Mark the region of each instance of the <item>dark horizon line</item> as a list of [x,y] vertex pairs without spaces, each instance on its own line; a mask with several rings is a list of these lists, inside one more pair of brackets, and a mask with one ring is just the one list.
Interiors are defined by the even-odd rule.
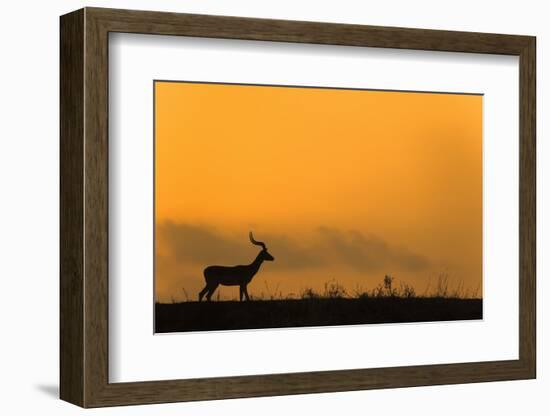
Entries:
[[242,304],[261,302],[298,302],[321,301],[325,300],[330,301],[358,301],[385,300],[387,299],[412,301],[417,300],[442,300],[465,301],[469,301],[474,300],[479,301],[483,301],[484,297],[463,297],[441,296],[417,296],[413,297],[395,296],[372,296],[363,298],[357,297],[329,297],[319,296],[321,297],[307,298],[303,298],[299,297],[295,298],[254,298],[249,301],[239,301],[238,298],[224,299],[209,301],[188,300],[182,299],[183,300],[165,302],[159,301],[155,301],[155,305],[169,305],[185,303],[216,304],[214,303],[230,302]]
[[454,92],[450,91],[437,91],[415,90],[384,89],[380,88],[339,87],[306,85],[282,84],[272,84],[250,83],[225,82],[215,81],[200,81],[180,80],[158,79],[153,79],[153,86],[157,83],[174,83],[195,84],[218,85],[243,86],[248,87],[254,86],[259,87],[269,87],[292,88],[339,90],[360,91],[383,92],[409,93],[416,94],[427,94],[450,95],[485,96],[485,93]]

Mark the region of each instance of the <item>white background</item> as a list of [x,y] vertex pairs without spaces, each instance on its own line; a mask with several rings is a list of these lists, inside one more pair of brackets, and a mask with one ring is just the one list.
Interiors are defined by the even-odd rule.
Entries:
[[[519,160],[518,133],[518,57],[330,46],[121,34],[113,34],[110,41],[109,168],[110,261],[109,280],[110,381],[117,382],[312,371],[514,359],[518,359],[518,269],[519,259],[518,214]],[[476,93],[483,93],[483,275],[483,321],[354,326],[299,329],[273,329],[161,335],[152,336],[153,262],[153,79],[238,82],[289,85],[302,85]],[[206,362],[195,357],[209,357]]]
[[388,414],[457,415],[472,414],[519,414],[542,415],[548,413],[549,365],[543,351],[548,335],[542,330],[548,316],[544,301],[550,297],[543,278],[547,261],[543,256],[550,229],[541,213],[549,209],[548,192],[543,190],[548,180],[550,149],[543,125],[544,103],[549,96],[545,64],[550,52],[550,34],[544,2],[528,1],[519,2],[491,1],[480,2],[396,1],[377,2],[327,1],[236,1],[136,1],[96,2],[62,1],[5,3],[2,13],[2,63],[0,67],[2,83],[2,148],[0,164],[3,196],[0,215],[2,274],[5,284],[1,305],[2,339],[0,359],[2,398],[0,408],[5,414],[25,414],[33,411],[48,414],[75,414],[83,411],[56,399],[58,382],[58,181],[58,15],[82,6],[90,5],[175,11],[385,25],[538,35],[538,213],[538,273],[539,351],[538,380],[331,394],[324,394],[183,404],[173,404],[87,411],[91,414],[264,414],[311,412],[330,415],[344,410],[349,414],[379,413]]

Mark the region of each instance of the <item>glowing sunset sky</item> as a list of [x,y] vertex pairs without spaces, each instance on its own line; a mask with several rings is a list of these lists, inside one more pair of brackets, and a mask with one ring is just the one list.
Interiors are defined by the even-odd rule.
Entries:
[[[172,82],[155,82],[155,121],[156,297],[158,301],[193,299],[204,285],[202,270],[209,265],[249,264],[259,251],[247,241],[250,229],[258,240],[264,241],[276,261],[264,264],[248,288],[250,295],[300,293],[306,286],[321,290],[325,282],[336,279],[351,293],[357,288],[370,289],[380,283],[386,273],[412,285],[421,293],[441,273],[448,273],[453,282],[474,289],[481,286],[482,275],[482,95],[437,94]],[[237,298],[238,287],[220,287],[222,298]]]

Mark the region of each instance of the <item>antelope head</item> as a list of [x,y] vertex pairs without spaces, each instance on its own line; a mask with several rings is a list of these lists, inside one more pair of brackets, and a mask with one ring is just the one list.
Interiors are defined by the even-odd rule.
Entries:
[[253,236],[252,232],[249,232],[249,237],[252,244],[262,247],[262,250],[259,255],[260,258],[265,261],[273,261],[274,257],[269,253],[268,252],[265,243],[258,241],[255,240]]

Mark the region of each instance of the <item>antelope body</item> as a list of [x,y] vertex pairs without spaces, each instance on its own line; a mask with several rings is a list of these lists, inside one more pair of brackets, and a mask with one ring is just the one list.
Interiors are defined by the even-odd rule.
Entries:
[[240,286],[239,299],[242,302],[243,294],[247,301],[250,300],[247,290],[247,286],[259,270],[264,261],[273,261],[275,258],[268,253],[265,243],[261,242],[255,240],[251,231],[249,235],[251,243],[263,247],[253,262],[247,265],[227,266],[209,266],[205,268],[203,273],[206,283],[205,287],[199,292],[199,303],[205,295],[209,302],[213,294],[219,285],[230,286]]

